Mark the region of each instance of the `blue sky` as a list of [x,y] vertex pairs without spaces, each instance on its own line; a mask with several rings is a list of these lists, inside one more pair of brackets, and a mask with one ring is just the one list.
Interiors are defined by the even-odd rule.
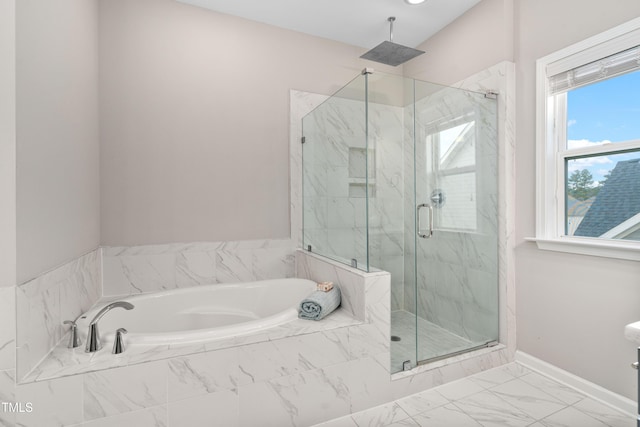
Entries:
[[609,140],[615,142],[640,139],[640,71],[638,71],[570,91],[568,95],[568,140],[580,140],[585,139],[593,141]]
[[[584,146],[604,141],[619,142],[640,139],[640,71],[631,73],[570,91],[567,98],[568,108],[567,134],[570,146]],[[573,162],[569,171],[586,168],[593,174],[595,182],[601,180],[604,174],[615,167],[614,159],[602,156],[598,158],[588,158]],[[621,156],[616,156],[615,161],[640,157],[640,153]]]

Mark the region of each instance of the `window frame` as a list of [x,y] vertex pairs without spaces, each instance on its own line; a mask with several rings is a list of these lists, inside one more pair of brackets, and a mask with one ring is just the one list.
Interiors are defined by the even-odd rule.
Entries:
[[525,240],[535,241],[539,249],[613,258],[640,261],[640,241],[630,241],[565,235],[565,158],[581,155],[614,152],[640,147],[640,141],[605,144],[592,147],[569,149],[560,146],[561,141],[566,141],[566,93],[550,97],[550,76],[596,61],[621,51],[640,45],[640,17],[626,23],[546,56],[537,60],[536,67],[536,236]]

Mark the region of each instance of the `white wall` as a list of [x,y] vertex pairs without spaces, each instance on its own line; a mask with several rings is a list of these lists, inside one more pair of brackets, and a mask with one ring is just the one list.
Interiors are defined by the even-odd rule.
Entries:
[[34,0],[22,0],[17,3],[16,15],[17,125],[17,234],[18,278],[19,284],[94,249],[99,245],[99,201],[97,49],[97,0],[62,0],[53,2]]
[[522,240],[535,234],[535,60],[557,50],[640,16],[640,4],[635,0],[619,0],[614,3],[592,0],[539,0],[535,1],[517,0],[515,10],[517,81],[517,140],[516,158],[517,181],[516,225],[518,246],[516,254],[518,349],[632,399],[636,397],[635,372],[628,367],[636,356],[635,346],[623,338],[623,325],[640,319],[640,263],[541,251],[533,244]]
[[0,1],[0,237],[0,277],[0,287],[15,286],[16,278],[16,236],[15,223],[16,219],[15,192],[15,145],[16,139],[15,114],[15,0]]
[[363,49],[205,10],[169,0],[110,0],[100,2],[100,44],[102,244],[116,246],[177,242],[283,238],[289,237],[289,167],[288,138],[289,89],[330,94],[355,77],[369,62],[359,59]]

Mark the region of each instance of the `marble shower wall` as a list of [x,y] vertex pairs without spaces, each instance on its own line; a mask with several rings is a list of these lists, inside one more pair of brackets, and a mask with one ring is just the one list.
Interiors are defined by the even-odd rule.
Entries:
[[402,309],[404,296],[404,219],[404,201],[405,175],[403,145],[404,108],[376,103],[369,103],[369,129],[370,139],[375,155],[373,164],[375,168],[375,192],[369,199],[369,248],[370,266],[389,272],[391,276],[391,310]]
[[[352,259],[356,259],[360,268],[365,268],[368,254],[370,267],[391,272],[392,285],[392,307],[397,310],[402,304],[403,280],[403,168],[402,135],[403,111],[401,107],[370,102],[365,116],[365,101],[338,97],[325,101],[304,118],[304,135],[306,140],[303,146],[304,246],[312,245],[312,251],[349,264]],[[306,98],[303,93],[291,93],[302,100]]]
[[264,240],[155,245],[128,247],[104,247],[103,254],[104,296],[133,294],[188,287],[209,284],[246,282],[260,280],[294,277],[294,243],[289,239],[283,240]]
[[17,378],[22,378],[63,338],[69,328],[61,323],[66,320],[74,320],[82,313],[89,309],[102,295],[101,280],[101,250],[97,249],[77,259],[18,286],[16,290],[16,308],[17,330],[16,336],[17,358]]

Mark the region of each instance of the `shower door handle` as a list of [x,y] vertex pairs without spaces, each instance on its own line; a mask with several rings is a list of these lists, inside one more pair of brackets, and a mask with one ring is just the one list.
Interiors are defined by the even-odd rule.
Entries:
[[[425,239],[430,238],[433,234],[433,208],[430,204],[424,203],[417,206],[416,210],[417,222],[417,235],[421,238]],[[429,212],[429,221],[428,230],[423,234],[421,225],[420,216],[420,210],[423,208],[428,208]]]

